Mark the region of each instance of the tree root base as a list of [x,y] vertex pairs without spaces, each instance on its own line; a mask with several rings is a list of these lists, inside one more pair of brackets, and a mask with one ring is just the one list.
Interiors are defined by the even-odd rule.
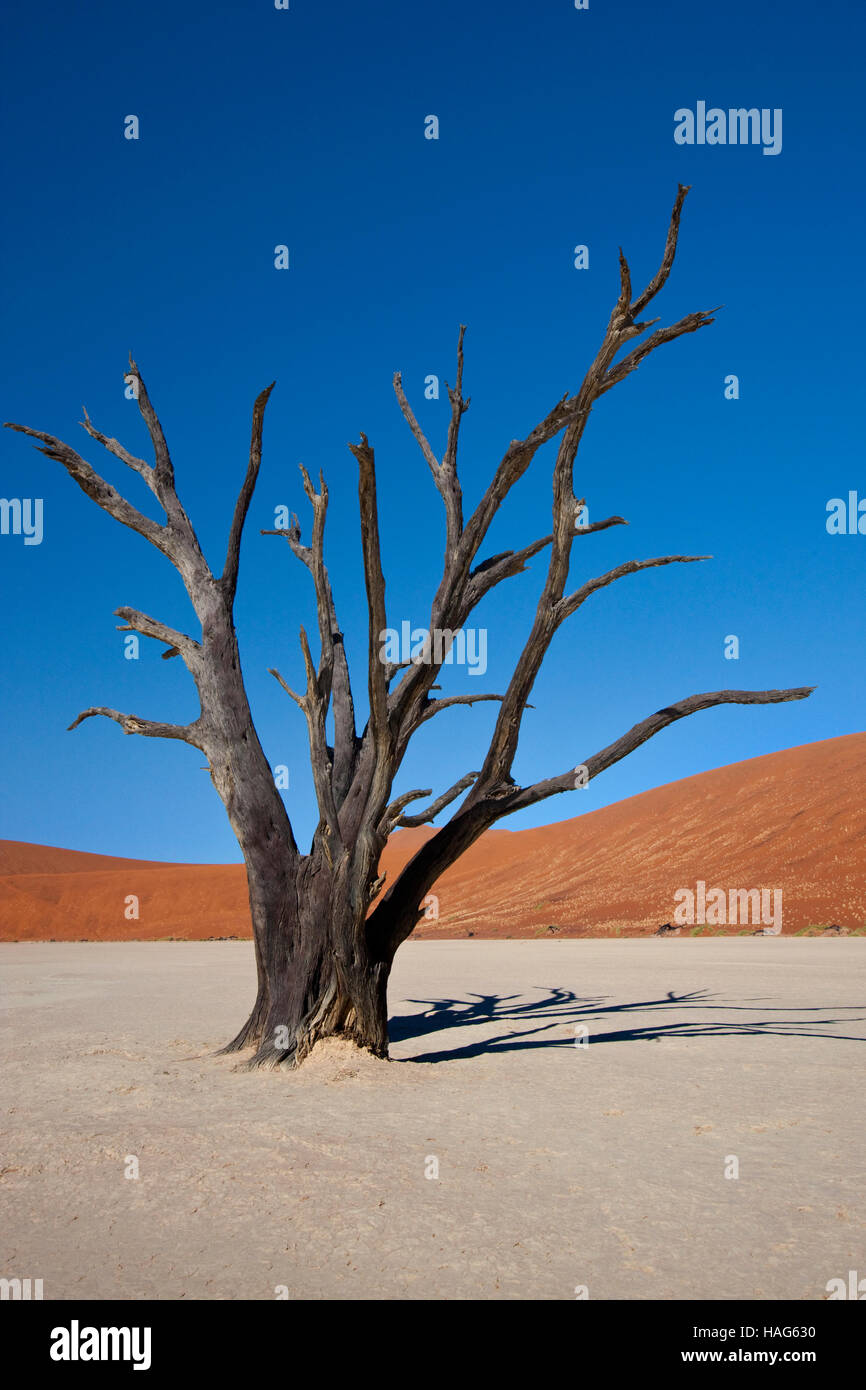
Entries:
[[[337,1033],[323,1036],[288,1049],[279,1050],[272,1040],[258,1047],[252,1056],[239,1061],[233,1070],[241,1072],[266,1071],[295,1071],[304,1064],[324,1064],[326,1068],[339,1064],[344,1066],[377,1064],[391,1061],[387,1051],[360,1044],[352,1035]],[[255,1042],[237,1046],[235,1040],[213,1055],[220,1056],[245,1051],[256,1046]]]

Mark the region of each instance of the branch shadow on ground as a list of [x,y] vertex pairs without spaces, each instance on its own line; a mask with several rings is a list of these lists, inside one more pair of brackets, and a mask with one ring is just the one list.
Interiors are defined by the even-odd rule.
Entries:
[[[866,1036],[826,1030],[866,1020],[866,1012],[852,1016],[852,1009],[866,1010],[866,1005],[827,1007],[776,1006],[763,999],[729,1003],[703,989],[680,995],[671,990],[662,997],[623,1003],[607,1003],[611,996],[579,997],[573,991],[559,987],[535,987],[542,997],[528,1001],[524,995],[470,994],[464,999],[410,1000],[406,1003],[425,1005],[423,1012],[393,1016],[388,1024],[391,1043],[423,1038],[452,1029],[478,1029],[477,1037],[404,1059],[419,1064],[472,1058],[483,1054],[574,1046],[579,1026],[587,1030],[587,1044],[690,1038],[740,1036],[794,1036],[865,1042]],[[600,1031],[593,1030],[592,1021],[604,1021],[653,1010],[653,1023]],[[674,1022],[655,1021],[658,1015],[669,1010],[717,1011],[725,1017],[678,1020]],[[730,1017],[737,1012],[772,1016],[740,1020]],[[491,1035],[483,1025],[493,1025],[498,1031]],[[538,1036],[556,1030],[556,1036]]]

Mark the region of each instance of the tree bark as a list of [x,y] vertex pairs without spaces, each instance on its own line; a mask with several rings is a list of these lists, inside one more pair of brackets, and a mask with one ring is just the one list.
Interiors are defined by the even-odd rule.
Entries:
[[296,862],[293,874],[277,859],[269,865],[263,860],[247,866],[258,975],[258,990],[253,1010],[243,1028],[222,1052],[229,1053],[256,1046],[248,1067],[300,1064],[318,1041],[332,1036],[348,1039],[380,1058],[388,1057],[387,984],[394,952],[371,950],[365,931],[370,886],[351,874],[351,866],[344,860],[333,869],[322,847]]

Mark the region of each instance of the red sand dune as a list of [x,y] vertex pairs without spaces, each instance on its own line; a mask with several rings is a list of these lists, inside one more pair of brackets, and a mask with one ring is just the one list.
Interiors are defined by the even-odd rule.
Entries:
[[[590,813],[538,829],[489,831],[434,887],[440,919],[421,923],[417,934],[426,937],[545,936],[551,926],[561,935],[646,935],[674,917],[674,892],[703,880],[708,888],[783,889],[783,933],[834,922],[853,930],[866,926],[866,733],[858,733],[767,755],[675,782]],[[137,861],[8,841],[0,843],[0,940],[200,939],[250,935],[243,866],[183,865]],[[390,883],[431,830],[400,831],[390,839],[382,861]],[[129,894],[139,899],[139,920],[124,918]]]

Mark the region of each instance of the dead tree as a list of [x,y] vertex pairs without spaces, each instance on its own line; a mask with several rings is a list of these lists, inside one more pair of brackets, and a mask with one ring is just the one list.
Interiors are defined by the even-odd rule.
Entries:
[[[315,662],[304,627],[299,631],[307,686],[298,694],[272,671],[306,717],[319,820],[308,854],[301,853],[255,729],[242,676],[233,617],[242,534],[260,468],[264,412],[272,385],[255,400],[248,467],[234,509],[222,573],[211,571],[176,489],[170,451],[137,366],[130,361],[139,406],[153,446],[154,463],[139,459],[84,419],[85,432],[143,478],[165,513],[161,523],[141,513],[71,447],[51,435],[15,424],[9,426],[36,439],[97,505],[158,548],[179,571],[202,632],[198,640],[130,607],[116,610],[126,629],[165,644],[164,657],[181,656],[196,684],[201,712],[189,725],[166,724],[104,707],[87,708],[70,727],[98,714],[115,721],[126,733],[183,740],[203,751],[246,862],[258,979],[251,1016],[224,1051],[256,1050],[248,1065],[299,1063],[319,1039],[340,1034],[382,1058],[388,1051],[387,983],[395,952],[421,919],[423,900],[442,873],[496,820],[575,787],[574,767],[523,787],[510,777],[525,708],[552,637],[591,595],[626,576],[659,566],[694,562],[707,556],[673,555],[628,561],[567,591],[572,546],[594,532],[625,523],[619,515],[578,527],[573,475],[577,452],[594,404],[657,348],[712,323],[714,310],[693,312],[667,328],[638,318],[666,283],[674,260],[686,187],[679,186],[661,264],[644,290],[633,298],[629,266],[620,251],[620,291],[598,351],[576,394],[563,396],[524,438],[509,443],[480,502],[465,520],[458,466],[458,436],[469,399],[463,395],[463,326],[459,331],[455,385],[448,388],[451,412],[443,456],[438,458],[406,399],[399,372],[393,380],[396,397],[442,498],[446,520],[443,573],[430,610],[428,659],[401,664],[384,662],[379,645],[388,626],[380,548],[374,452],[364,433],[351,449],[358,463],[361,536],[369,615],[366,726],[358,735],[348,666],[323,550],[328,492],[321,474],[318,492],[302,467],[303,486],[313,512],[310,545],[303,545],[298,520],[280,534],[312,576],[317,606],[319,654]],[[532,624],[505,693],[437,696],[437,676],[448,647],[432,650],[433,631],[455,633],[493,587],[525,570],[528,560],[548,549],[547,574]],[[468,773],[418,814],[408,815],[408,804],[433,795],[432,789],[413,789],[392,799],[392,789],[413,734],[452,707],[487,700],[500,706],[481,770]],[[551,534],[479,561],[479,552],[498,509],[543,446],[557,438]],[[689,696],[646,717],[604,749],[585,757],[583,780],[595,777],[670,724],[695,712],[724,704],[771,704],[804,698],[812,688],[760,691],[726,690]],[[384,894],[378,861],[394,828],[428,823],[465,792],[458,810],[427,840]]]

